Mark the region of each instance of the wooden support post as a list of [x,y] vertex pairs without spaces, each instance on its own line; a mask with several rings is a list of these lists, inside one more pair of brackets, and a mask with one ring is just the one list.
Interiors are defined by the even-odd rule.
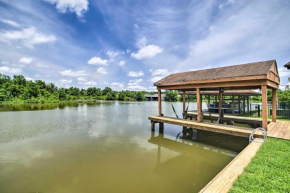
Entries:
[[249,96],[247,96],[247,112],[249,112],[249,105],[250,107],[249,102]]
[[239,116],[241,114],[240,101],[240,96],[238,96],[238,108]]
[[222,109],[223,97],[223,90],[221,89],[219,89],[219,119],[218,123],[221,124],[223,124],[223,119],[222,121],[224,114],[224,113]]
[[183,116],[185,114],[186,108],[186,94],[184,90],[183,92]]
[[210,95],[208,95],[208,109],[210,106]]
[[201,101],[200,88],[196,88],[196,92],[197,96],[196,99],[197,97],[197,122],[202,122],[202,116],[201,105]]
[[221,115],[222,103],[223,99],[223,95],[221,89],[219,91],[219,107],[218,105],[219,111],[220,116]]
[[164,123],[160,122],[159,125],[159,132],[160,134],[164,132]]
[[162,108],[161,95],[161,89],[158,89],[158,104],[159,112],[159,116],[163,116],[162,113]]
[[217,95],[215,95],[215,101],[214,108],[216,108],[217,100]]
[[245,96],[243,96],[243,113],[247,112],[245,111],[246,107],[245,102]]
[[234,94],[232,97],[232,113],[234,116],[235,112],[235,107]]
[[276,122],[276,118],[277,106],[277,89],[272,89],[272,122]]
[[262,99],[262,126],[265,130],[267,127],[267,121],[268,117],[267,108],[267,86],[263,85],[262,87],[261,85]]

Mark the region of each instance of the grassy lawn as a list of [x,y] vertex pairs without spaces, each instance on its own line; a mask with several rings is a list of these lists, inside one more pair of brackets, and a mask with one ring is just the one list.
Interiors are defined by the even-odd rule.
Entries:
[[290,141],[282,140],[280,139],[268,138],[246,169],[244,173],[234,182],[233,186],[229,192],[232,193],[257,192],[290,192]]

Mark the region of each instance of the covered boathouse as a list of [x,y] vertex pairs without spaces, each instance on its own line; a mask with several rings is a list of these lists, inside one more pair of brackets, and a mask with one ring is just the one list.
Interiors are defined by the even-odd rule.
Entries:
[[268,120],[267,107],[268,107],[267,100],[267,89],[272,89],[272,122],[276,122],[277,91],[280,81],[276,60],[270,60],[268,61],[264,61],[216,68],[171,74],[160,80],[154,83],[158,91],[159,99],[161,98],[161,90],[177,90],[183,92],[183,113],[186,114],[186,96],[187,92],[195,91],[197,100],[197,122],[179,119],[168,117],[164,117],[162,113],[162,104],[160,99],[158,103],[159,112],[158,116],[153,116],[149,117],[152,123],[159,123],[159,127],[163,129],[163,123],[175,124],[178,125],[192,127],[205,130],[231,134],[235,133],[239,136],[249,136],[250,130],[246,132],[242,131],[239,133],[240,128],[237,127],[233,132],[233,125],[231,128],[227,128],[218,124],[203,123],[203,118],[201,93],[210,92],[218,92],[218,106],[220,119],[223,115],[222,111],[223,97],[227,90],[241,90],[260,89],[262,97],[262,127],[267,129]]

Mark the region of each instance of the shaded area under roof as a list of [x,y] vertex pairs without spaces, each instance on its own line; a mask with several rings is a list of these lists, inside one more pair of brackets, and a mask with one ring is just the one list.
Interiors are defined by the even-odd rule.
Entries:
[[[231,95],[240,96],[260,96],[261,94],[262,93],[252,90],[225,90],[223,94],[225,96],[233,96]],[[215,90],[212,91],[208,90],[203,90],[205,91],[200,91],[200,94],[203,95],[219,95],[219,91]],[[196,91],[187,91],[186,94],[192,94],[196,95]]]
[[208,69],[202,70],[177,73],[172,74],[154,83],[155,86],[171,85],[183,83],[184,84],[197,81],[216,80],[227,78],[245,77],[249,77],[261,75],[267,75],[272,66],[277,61],[273,60],[268,60],[270,61],[266,61],[250,63],[224,67]]

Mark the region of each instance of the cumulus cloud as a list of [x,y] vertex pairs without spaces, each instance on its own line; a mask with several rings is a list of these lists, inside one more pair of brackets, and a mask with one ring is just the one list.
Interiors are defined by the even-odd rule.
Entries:
[[124,88],[124,84],[120,82],[114,82],[110,84],[109,85],[115,90],[123,90]]
[[137,72],[133,71],[130,71],[127,75],[131,77],[140,77],[144,75],[145,74],[141,71]]
[[83,82],[83,85],[88,86],[93,86],[97,85],[97,82],[95,81],[86,81],[88,82]]
[[152,72],[152,76],[166,76],[168,74],[168,70],[166,69],[158,69]]
[[82,18],[84,13],[88,10],[88,0],[43,0],[52,4],[55,4],[58,11],[62,13],[71,12],[75,12],[78,17]]
[[285,77],[288,76],[286,77],[290,76],[290,70],[285,69],[287,68],[282,67],[280,68],[278,68],[279,76],[281,77]]
[[20,58],[19,62],[26,64],[30,64],[33,60],[33,58],[25,57],[21,57],[23,58]]
[[119,64],[119,66],[124,66],[126,62],[124,61],[120,61]]
[[28,27],[30,28],[25,28],[18,30],[11,30],[5,31],[0,33],[0,41],[6,42],[9,43],[15,42],[19,42],[24,46],[33,49],[34,47],[34,45],[52,42],[56,41],[56,37],[53,35],[47,34],[40,32],[34,27]]
[[61,85],[64,85],[72,83],[72,80],[62,79],[61,79],[57,82]]
[[107,61],[108,62],[106,59],[102,59],[99,57],[95,57],[91,58],[88,62],[88,64],[93,65],[107,65]]
[[38,63],[37,65],[36,63],[36,67],[41,68],[50,68],[46,65]]
[[105,69],[101,67],[97,69],[97,72],[101,74],[107,74],[107,73],[106,69]]
[[22,69],[20,68],[13,68],[6,66],[1,66],[0,69],[0,73],[4,73],[2,74],[6,73],[13,74],[18,74],[22,72]]
[[77,80],[79,82],[83,82],[87,81],[87,79],[83,77],[78,77]]
[[59,71],[59,73],[63,76],[77,77],[82,76],[87,76],[88,74],[83,70],[76,71],[70,70],[65,70],[63,71]]
[[120,51],[107,51],[107,53],[106,54],[111,58],[117,57],[118,56],[124,53]]
[[163,78],[165,77],[163,76],[157,76],[153,77],[149,80],[154,83],[162,79]]
[[11,26],[16,27],[20,27],[20,25],[16,22],[11,20],[5,19],[0,18],[0,22],[5,23]]
[[145,82],[144,81],[143,79],[133,79],[135,80],[131,80],[128,82],[128,86],[127,89],[130,90],[146,90],[146,87],[145,87],[141,85]]
[[137,53],[135,53],[135,52],[131,54],[132,57],[138,59],[138,60],[143,59],[148,59],[152,58],[158,54],[162,53],[163,51],[163,49],[158,46],[154,45],[149,45],[144,47],[143,47],[139,49]]

